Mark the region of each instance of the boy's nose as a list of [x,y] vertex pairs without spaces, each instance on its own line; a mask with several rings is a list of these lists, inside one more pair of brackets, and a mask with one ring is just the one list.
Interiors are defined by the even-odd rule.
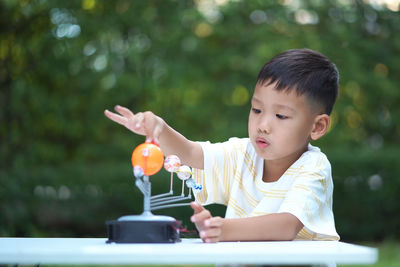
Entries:
[[264,134],[270,134],[270,131],[266,128],[259,127],[258,132]]
[[270,124],[267,118],[263,118],[259,124],[258,127],[258,132],[261,133],[265,134],[269,134],[271,133],[271,129]]

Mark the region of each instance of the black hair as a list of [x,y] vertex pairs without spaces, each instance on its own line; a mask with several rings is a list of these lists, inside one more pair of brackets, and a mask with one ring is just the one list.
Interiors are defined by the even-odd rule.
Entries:
[[335,65],[325,56],[318,52],[308,49],[292,49],[279,54],[266,63],[262,68],[257,78],[257,83],[269,85],[276,82],[275,89],[279,91],[287,91],[296,90],[298,95],[305,95],[310,101],[318,106],[323,107],[325,113],[329,115],[332,110],[338,94],[339,73]]

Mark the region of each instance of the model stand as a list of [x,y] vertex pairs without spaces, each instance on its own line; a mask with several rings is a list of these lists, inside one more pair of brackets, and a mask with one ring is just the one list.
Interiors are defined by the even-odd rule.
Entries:
[[[153,210],[190,205],[190,202],[182,203],[183,201],[192,199],[192,191],[202,191],[202,186],[194,181],[190,167],[181,164],[180,159],[174,155],[169,155],[165,159],[161,150],[155,143],[144,143],[135,148],[131,158],[133,169],[133,173],[136,178],[135,184],[143,194],[143,213],[140,215],[131,215],[123,216],[116,220],[106,222],[108,235],[107,243],[172,243],[180,241],[180,224],[175,218],[168,216],[160,216],[151,214]],[[151,187],[150,176],[156,173],[162,168],[163,164],[166,170],[171,173],[170,182],[170,188],[169,192],[152,196],[151,193]],[[174,195],[173,188],[173,173],[177,173],[178,178],[182,180],[182,191],[180,195]],[[188,195],[185,197],[185,183],[189,190]]]

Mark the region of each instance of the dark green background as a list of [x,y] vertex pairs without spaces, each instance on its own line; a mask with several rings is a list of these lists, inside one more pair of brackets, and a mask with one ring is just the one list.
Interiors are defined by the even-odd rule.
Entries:
[[[291,1],[250,1],[231,1],[219,6],[215,1],[45,1],[20,1],[2,0],[0,7],[0,236],[107,236],[104,221],[128,214],[139,214],[142,209],[141,193],[134,187],[130,158],[133,148],[145,140],[103,117],[103,111],[119,104],[136,111],[150,110],[162,117],[173,127],[192,140],[224,141],[232,136],[246,137],[249,102],[259,69],[271,56],[288,49],[306,47],[320,51],[336,63],[341,75],[339,99],[332,115],[333,125],[329,133],[316,144],[326,153],[332,164],[335,187],[334,206],[337,230],[344,241],[364,240],[375,241],[400,238],[400,205],[399,201],[400,175],[399,147],[400,121],[400,20],[398,7],[375,6],[359,1]],[[189,207],[156,212],[174,216],[190,229],[195,229],[188,219],[191,214]],[[152,178],[154,193],[168,191],[168,172],[162,171]],[[223,207],[213,206],[213,215],[223,215]]]

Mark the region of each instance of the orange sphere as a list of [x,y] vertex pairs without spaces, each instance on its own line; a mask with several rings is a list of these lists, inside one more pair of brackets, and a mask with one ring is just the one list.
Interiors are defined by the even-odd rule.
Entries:
[[144,175],[149,176],[154,174],[158,172],[162,168],[164,160],[164,157],[160,147],[152,143],[143,143],[136,147],[133,152],[131,157],[132,167],[139,166],[143,169]]

